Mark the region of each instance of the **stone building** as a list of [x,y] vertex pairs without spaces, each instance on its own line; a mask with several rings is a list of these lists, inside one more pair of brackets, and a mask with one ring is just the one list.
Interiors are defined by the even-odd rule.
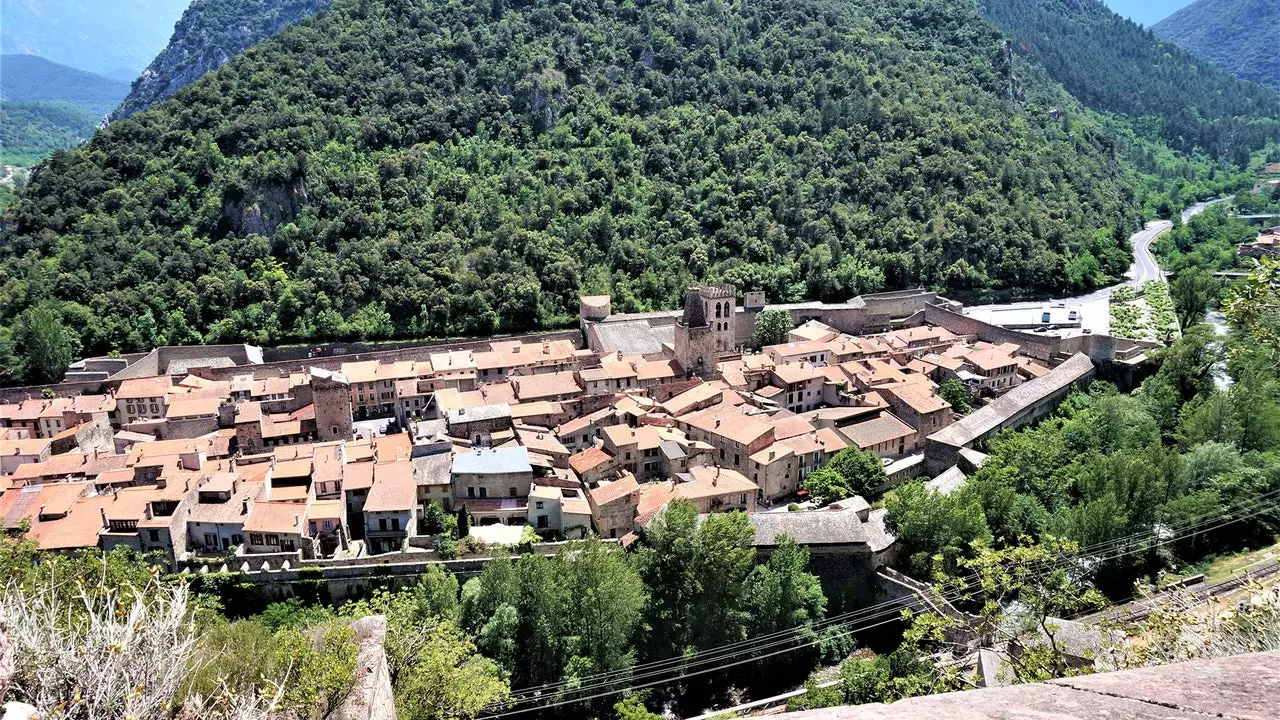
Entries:
[[733,353],[735,346],[735,301],[736,291],[733,285],[711,285],[689,288],[686,292],[683,314],[675,325],[675,358],[686,371],[708,378],[713,375],[718,357]]
[[329,371],[312,367],[310,371],[318,439],[323,442],[338,440],[350,440],[353,436],[353,421],[350,384],[343,372]]

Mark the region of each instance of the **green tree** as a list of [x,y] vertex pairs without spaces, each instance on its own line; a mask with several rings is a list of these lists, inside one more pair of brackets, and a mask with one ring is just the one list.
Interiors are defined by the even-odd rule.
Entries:
[[1039,682],[1081,673],[1068,663],[1065,647],[1058,636],[1061,627],[1057,618],[1069,617],[1102,606],[1106,600],[1098,591],[1074,580],[1065,568],[1070,559],[1078,554],[1078,546],[1073,543],[1050,538],[1039,544],[1025,543],[999,550],[985,548],[974,557],[959,560],[962,576],[943,586],[959,595],[958,603],[977,607],[977,633],[986,647],[1017,638],[1024,649],[1008,657],[1018,682]]
[[943,382],[938,389],[938,395],[951,406],[956,412],[965,413],[969,412],[973,409],[972,400],[972,395],[968,387],[962,381],[953,378]]
[[825,467],[840,475],[853,493],[867,497],[871,491],[885,483],[887,479],[883,463],[879,457],[874,454],[855,447],[850,447],[836,453]]
[[1170,285],[1170,291],[1180,327],[1188,328],[1203,321],[1208,307],[1213,302],[1217,300],[1222,288],[1221,282],[1209,271],[1197,268],[1182,271]]
[[786,343],[792,327],[790,314],[786,310],[776,309],[764,309],[757,314],[754,325],[752,339],[753,345],[757,348]]
[[395,685],[397,714],[406,720],[450,720],[474,718],[486,710],[501,706],[510,695],[509,685],[502,679],[497,664],[479,654],[467,636],[449,623],[439,623],[424,631],[424,640]]
[[989,542],[991,538],[980,500],[974,493],[961,491],[946,495],[932,492],[922,482],[914,481],[895,488],[886,496],[887,522],[897,536],[899,557],[908,571],[917,577],[930,579],[936,571],[953,572],[959,560],[971,554],[975,543]]
[[52,383],[61,381],[70,363],[75,359],[76,343],[56,310],[46,304],[32,309],[24,314],[16,346],[23,348],[23,374],[26,381],[33,383]]
[[748,577],[746,584],[746,608],[752,620],[752,635],[766,635],[776,631],[811,626],[824,617],[827,601],[817,577],[808,572],[809,552],[788,536],[779,536],[776,549],[765,564],[756,566]]
[[743,603],[745,582],[753,567],[755,553],[752,545],[753,531],[744,514],[739,512],[714,514],[699,522],[697,509],[687,502],[677,501],[669,505],[645,530],[635,560],[640,576],[649,591],[643,614],[644,659],[661,660],[679,656],[691,650],[713,647],[745,639],[750,618]]
[[829,468],[820,468],[810,473],[802,483],[802,487],[820,507],[852,497],[855,493],[848,481],[840,474]]

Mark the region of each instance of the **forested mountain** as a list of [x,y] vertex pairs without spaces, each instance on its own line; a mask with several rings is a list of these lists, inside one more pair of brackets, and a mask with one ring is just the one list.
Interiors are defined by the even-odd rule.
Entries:
[[73,104],[103,117],[115,107],[128,91],[128,84],[31,55],[0,55],[0,100],[11,101],[62,102]]
[[176,21],[190,0],[0,0],[0,52],[8,54],[33,54],[63,64],[110,77],[127,83],[162,49]]
[[1193,53],[1242,78],[1280,89],[1280,57],[1276,51],[1274,40],[1280,33],[1280,0],[1199,0],[1151,28],[1156,35]]
[[1042,93],[1066,110],[1009,101],[1012,79],[1004,40],[966,4],[899,0],[777,0],[728,6],[718,0],[632,6],[608,2],[339,0],[332,10],[282,32],[151,109],[108,127],[81,149],[53,156],[10,210],[2,238],[0,316],[12,323],[36,303],[54,302],[90,353],[171,342],[472,334],[570,323],[579,292],[611,292],[619,310],[670,306],[689,281],[724,279],[779,300],[838,299],[880,288],[939,283],[955,293],[1061,291],[1103,283],[1129,265],[1125,238],[1137,221],[1128,175],[1111,156],[1112,145],[1050,87]]
[[1251,153],[1269,140],[1280,139],[1280,93],[1237,78],[1113,13],[1099,0],[980,0],[983,12],[1014,40],[1017,51],[1042,64],[1052,77],[1089,108],[1141,120],[1170,147],[1185,152],[1202,151],[1243,166]]
[[127,92],[128,86],[118,81],[28,55],[0,55],[0,165],[31,166],[57,149],[74,147],[88,139],[105,116]]
[[332,0],[194,0],[175,27],[169,44],[134,82],[132,91],[112,116],[112,120],[123,119],[172,94],[252,46],[274,35],[285,27],[328,7]]

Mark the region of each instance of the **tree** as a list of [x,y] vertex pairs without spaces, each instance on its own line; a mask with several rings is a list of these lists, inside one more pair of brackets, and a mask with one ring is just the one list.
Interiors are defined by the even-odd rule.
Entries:
[[1234,285],[1223,307],[1223,313],[1234,328],[1245,334],[1249,341],[1266,349],[1272,371],[1280,366],[1280,258],[1259,258],[1259,266],[1243,281]]
[[61,381],[74,358],[76,347],[71,334],[56,311],[47,304],[32,309],[24,314],[17,344],[23,348],[23,374],[26,381],[33,383],[53,383]]
[[842,475],[829,468],[819,468],[808,475],[802,483],[802,487],[819,506],[825,506],[851,497],[855,494],[852,488]]
[[1078,674],[1067,661],[1066,650],[1057,636],[1060,626],[1056,618],[1068,617],[1105,605],[1105,599],[1098,591],[1074,580],[1066,571],[1067,562],[1078,553],[1078,546],[1070,542],[1050,538],[1039,544],[1026,542],[1000,550],[984,548],[973,557],[958,561],[963,574],[943,585],[958,595],[957,604],[977,607],[977,631],[984,646],[991,647],[1014,639],[1024,648],[1007,656],[1019,682],[1037,682]]
[[886,496],[887,522],[896,534],[900,557],[908,571],[917,577],[930,579],[936,571],[953,572],[960,559],[972,554],[974,542],[989,542],[991,538],[979,498],[973,493],[962,491],[944,495],[929,490],[922,482],[914,481],[896,488]]
[[781,630],[810,626],[823,618],[827,602],[817,577],[808,572],[809,552],[788,536],[778,536],[776,549],[765,564],[756,566],[748,577],[746,585],[746,605],[753,622],[752,635],[765,635]]
[[637,569],[649,592],[643,613],[644,659],[660,660],[683,655],[686,651],[718,646],[745,638],[750,617],[744,606],[744,584],[754,565],[753,529],[742,512],[714,514],[699,522],[697,509],[687,501],[677,501],[670,504],[646,529],[635,558]]
[[886,482],[887,478],[882,460],[874,454],[855,447],[850,447],[836,453],[826,467],[841,476],[852,493],[866,497],[873,490]]
[[790,315],[787,311],[779,309],[766,309],[759,312],[756,317],[752,335],[753,345],[758,348],[786,343],[792,328]]
[[464,538],[470,535],[470,517],[469,513],[465,507],[460,507],[456,513],[456,534],[458,538]]
[[509,684],[502,679],[495,662],[476,653],[476,648],[466,636],[450,623],[439,623],[424,632],[424,640],[395,686],[398,716],[407,720],[447,720],[474,718],[483,711],[502,704],[510,695]]
[[1217,299],[1222,289],[1222,283],[1207,270],[1195,268],[1182,271],[1170,285],[1170,293],[1175,309],[1180,327],[1188,328],[1203,321],[1209,304]]
[[973,409],[972,402],[972,395],[967,385],[957,379],[953,378],[943,382],[938,388],[938,395],[951,406],[956,412],[965,413],[969,412]]

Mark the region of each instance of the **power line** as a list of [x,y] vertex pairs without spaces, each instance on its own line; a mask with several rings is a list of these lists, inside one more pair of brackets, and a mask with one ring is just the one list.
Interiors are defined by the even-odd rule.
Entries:
[[[812,624],[773,632],[682,656],[557,682],[523,688],[513,692],[512,697],[518,702],[531,700],[563,689],[582,691],[655,676],[670,670],[680,670],[780,646],[832,626],[858,620],[876,619],[890,613],[897,615],[904,605],[902,600],[894,600],[832,616]],[[1031,566],[1033,570],[1048,567],[1047,573],[1087,559],[1083,555],[1105,553],[1128,544],[1156,536],[1160,531],[1151,529],[1081,548],[1077,556]],[[1234,509],[1223,509],[1221,515],[1207,514],[1198,519],[1191,519],[1179,525],[1166,526],[1165,532],[1189,531],[1184,536],[1200,534],[1215,528],[1198,528],[1199,524],[1216,522]],[[1268,496],[1280,495],[1278,490],[1242,502],[1234,511],[1248,510],[1260,506]],[[1144,551],[1144,546],[1115,557],[1120,557]],[[966,588],[960,588],[958,597],[942,599],[959,600]],[[568,688],[575,683],[586,683]]]
[[[822,622],[828,625],[839,622],[838,617],[865,615],[857,622],[849,621],[840,623],[851,626],[844,631],[763,654],[758,652],[790,643],[791,639],[764,644],[759,643],[765,636],[724,646],[707,652],[710,656],[673,659],[676,663],[691,660],[687,665],[669,669],[677,671],[675,675],[665,678],[669,671],[653,669],[638,674],[634,673],[638,666],[611,673],[598,673],[595,677],[612,675],[613,679],[568,689],[573,693],[605,688],[620,682],[628,682],[628,687],[483,716],[485,718],[498,718],[593,700],[631,690],[656,686],[765,659],[897,621],[902,602],[895,601],[837,616]],[[1244,502],[1236,511],[1250,509],[1249,513],[1212,526],[1200,527],[1215,521],[1205,519],[1183,523],[1187,532],[1183,534],[1174,533],[1168,538],[1156,538],[1158,542],[1167,542],[1217,529],[1255,517],[1267,508],[1266,498],[1280,494],[1278,490]],[[519,704],[525,704],[546,692],[561,688],[575,681],[561,682],[522,690],[535,693],[515,701]],[[1092,547],[1116,546],[1143,536],[1157,536],[1155,529],[1096,544]],[[1094,560],[1102,562],[1146,551],[1146,547],[1138,547]],[[1062,568],[1076,558],[1068,558],[1061,561],[1046,563],[1047,568],[1040,577]],[[939,596],[945,601],[960,599],[968,588],[959,588]],[[716,666],[691,671],[687,668],[700,666],[717,661]],[[672,660],[649,663],[649,667],[671,664]],[[812,633],[816,625],[792,629]],[[891,615],[894,617],[869,624],[864,623]],[[724,651],[744,645],[750,646],[733,652]],[[633,681],[654,677],[659,679],[639,683]],[[893,608],[878,612],[869,611],[887,606]],[[791,631],[770,634],[781,635]]]

